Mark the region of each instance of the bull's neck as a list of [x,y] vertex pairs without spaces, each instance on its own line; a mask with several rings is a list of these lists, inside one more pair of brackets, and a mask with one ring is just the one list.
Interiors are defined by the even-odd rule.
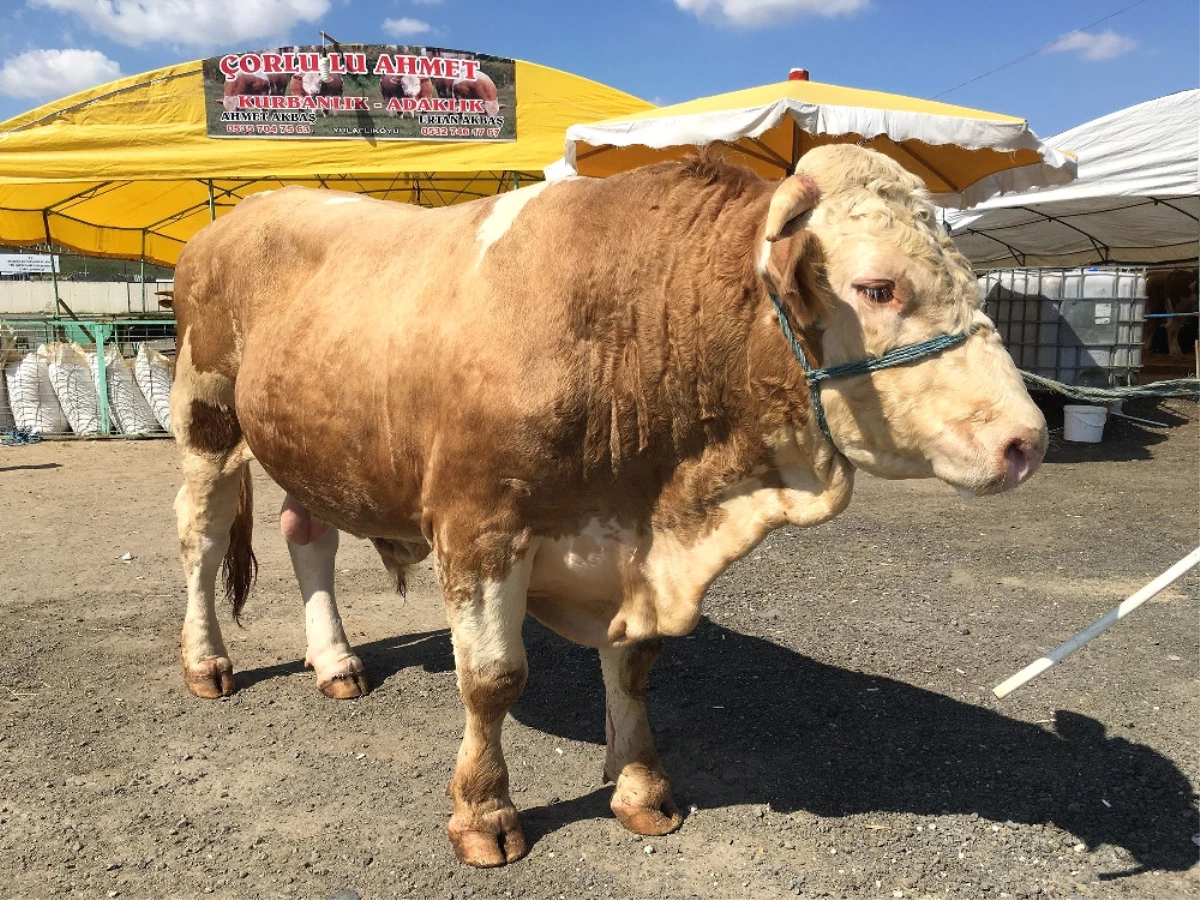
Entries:
[[[764,466],[810,472],[823,496],[820,505],[838,511],[848,502],[853,469],[825,438],[815,420],[804,374],[783,334],[756,264],[769,195],[726,206],[709,221],[695,224],[685,239],[689,251],[665,266],[664,296],[668,333],[674,337],[675,378],[694,380],[696,395],[695,420],[704,424],[710,446],[714,437],[743,446],[753,468]],[[803,334],[802,341],[819,339],[813,334]]]

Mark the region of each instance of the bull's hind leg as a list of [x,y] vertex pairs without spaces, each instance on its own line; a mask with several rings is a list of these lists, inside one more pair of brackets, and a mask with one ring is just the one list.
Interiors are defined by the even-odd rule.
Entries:
[[502,720],[525,686],[527,666],[521,632],[526,606],[530,554],[503,573],[494,578],[456,570],[454,561],[439,557],[439,570],[451,626],[459,686],[466,713],[465,733],[448,791],[455,805],[447,832],[460,861],[478,867],[498,866],[522,858],[528,847],[509,793],[508,771],[501,749]]
[[327,696],[336,699],[352,698],[366,695],[368,686],[361,662],[348,643],[334,597],[335,558],[339,542],[339,531],[328,527],[319,537],[304,544],[289,538],[288,548],[304,600],[307,646],[305,664],[315,670],[318,689]]
[[680,827],[682,819],[672,799],[669,782],[660,764],[647,717],[645,701],[649,670],[662,651],[662,643],[659,639],[620,648],[600,649],[603,676],[606,689],[606,733],[607,747],[604,771],[605,779],[617,783],[610,804],[619,821],[631,832],[646,835],[664,835]]
[[200,372],[194,368],[187,334],[183,339],[171,395],[172,425],[180,453],[184,482],[175,502],[179,535],[181,560],[187,584],[188,601],[182,633],[182,660],[187,688],[198,697],[213,698],[231,694],[235,689],[233,668],[221,636],[215,609],[216,577],[224,563],[226,588],[236,619],[255,575],[256,565],[251,546],[252,498],[249,464],[252,455],[244,441],[234,406],[233,379],[216,372]]
[[188,601],[182,633],[182,658],[186,686],[197,697],[214,698],[231,694],[236,690],[232,665],[222,638],[215,607],[216,577],[226,557],[236,612],[248,588],[254,566],[249,541],[251,510],[248,451],[241,443],[225,453],[201,453],[184,443],[182,464],[184,481],[175,503],[179,533],[181,559],[187,583]]

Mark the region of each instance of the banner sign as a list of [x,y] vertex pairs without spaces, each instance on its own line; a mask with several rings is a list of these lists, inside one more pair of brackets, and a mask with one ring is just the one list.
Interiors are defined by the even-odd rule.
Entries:
[[516,137],[516,81],[514,60],[439,48],[398,45],[338,44],[334,46],[294,46],[209,58],[202,63],[208,137],[214,138],[335,139],[474,141],[514,141]]
[[9,254],[0,256],[0,274],[8,275],[15,274],[47,274],[60,272],[59,257],[41,254]]

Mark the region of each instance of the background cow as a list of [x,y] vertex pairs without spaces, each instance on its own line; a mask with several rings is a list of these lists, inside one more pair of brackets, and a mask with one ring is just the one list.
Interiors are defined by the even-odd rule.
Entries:
[[239,72],[236,77],[224,82],[223,98],[222,102],[226,111],[236,111],[238,107],[238,96],[245,95],[255,95],[266,96],[272,92],[271,83],[266,77],[259,75]]
[[[304,72],[291,75],[287,91],[291,95],[313,98],[322,97],[343,97],[343,80],[341,75],[335,73],[328,76],[328,81],[324,80],[319,72]],[[329,114],[329,110],[318,110],[322,114]]]
[[464,80],[455,80],[452,84],[452,96],[457,99],[464,100],[478,100],[483,101],[485,113],[490,116],[496,116],[502,107],[498,100],[497,88],[491,78],[479,70],[474,81]]
[[[969,495],[1008,491],[1032,475],[1046,451],[1046,425],[979,302],[972,269],[937,226],[933,205],[919,180],[877,152],[839,144],[803,156],[798,173],[778,184],[712,160],[661,164],[603,180],[572,179],[434,211],[295,186],[254,196],[198,234],[182,252],[174,282],[180,348],[170,407],[185,480],[175,503],[189,600],[181,638],[185,683],[199,697],[219,697],[237,686],[215,614],[215,576],[223,560],[237,616],[253,575],[249,462],[254,457],[288,493],[281,520],[306,607],[307,654],[322,692],[354,697],[367,689],[361,663],[349,646],[333,598],[338,529],[371,539],[401,584],[406,566],[432,552],[450,623],[467,726],[451,785],[450,841],[462,861],[484,867],[520,858],[528,847],[509,794],[500,726],[527,679],[521,624],[527,611],[567,638],[598,649],[607,698],[605,776],[616,783],[610,806],[625,827],[640,834],[665,834],[681,824],[646,718],[646,679],[665,637],[685,634],[696,625],[707,586],[775,528],[823,523],[848,506],[857,467],[886,478],[937,477]],[[826,382],[813,395],[796,352],[815,368],[859,361],[944,335],[955,343],[912,363]],[[397,233],[420,251],[396,255]]]
[[[435,95],[433,84],[430,78],[414,75],[383,75],[380,80],[380,89],[385,105],[391,100],[399,102],[406,98],[415,100],[426,99],[433,99]],[[407,115],[403,110],[389,109],[387,114],[392,117]],[[408,114],[415,117],[415,112]]]
[[[1196,313],[1198,308],[1198,270],[1195,268],[1150,272],[1146,279],[1147,302],[1145,310],[1146,314],[1179,313]],[[1156,337],[1160,327],[1164,330],[1168,354],[1175,356],[1185,353],[1183,338],[1189,337],[1188,346],[1195,340],[1197,319],[1193,317],[1178,316],[1166,319],[1147,319],[1144,328],[1143,351],[1148,352],[1153,351]]]

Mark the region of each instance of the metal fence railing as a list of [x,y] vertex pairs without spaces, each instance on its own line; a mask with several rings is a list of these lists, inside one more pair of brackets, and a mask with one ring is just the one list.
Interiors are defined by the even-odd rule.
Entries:
[[176,347],[174,318],[115,318],[69,319],[58,317],[0,318],[0,362],[4,375],[0,382],[0,432],[51,437],[167,436],[170,432],[169,393]]

